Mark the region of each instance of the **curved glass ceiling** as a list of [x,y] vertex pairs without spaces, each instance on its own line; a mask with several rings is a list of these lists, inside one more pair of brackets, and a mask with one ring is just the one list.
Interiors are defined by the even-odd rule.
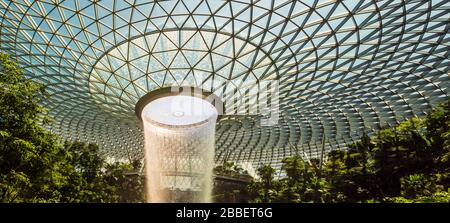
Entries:
[[64,0],[22,1],[2,0],[0,4],[0,49],[16,58],[25,69],[27,77],[45,84],[51,96],[44,104],[55,121],[47,128],[67,138],[99,143],[106,155],[117,158],[142,158],[143,138],[139,121],[134,113],[134,105],[140,97],[149,91],[172,85],[200,86],[214,92],[227,91],[226,86],[214,82],[239,81],[255,82],[274,80],[279,82],[280,118],[277,126],[259,126],[259,116],[226,115],[219,121],[216,133],[216,161],[227,160],[248,163],[270,163],[276,166],[283,157],[297,154],[309,158],[317,157],[324,140],[326,150],[344,149],[346,144],[358,139],[364,131],[371,133],[382,126],[391,125],[415,115],[423,115],[435,104],[449,97],[450,89],[449,59],[450,37],[450,1],[354,1],[308,0],[304,1],[284,0],[236,1],[205,0],[165,1],[137,0]]
[[129,41],[124,42],[106,52],[94,65],[89,78],[90,92],[100,105],[105,105],[109,108],[116,109],[116,112],[128,112],[140,98],[149,92],[165,86],[193,86],[217,92],[236,89],[232,84],[237,85],[245,80],[254,83],[258,80],[268,79],[268,76],[277,74],[275,65],[268,55],[252,43],[228,33],[216,33],[210,29],[198,30],[185,29],[158,31],[135,37]]

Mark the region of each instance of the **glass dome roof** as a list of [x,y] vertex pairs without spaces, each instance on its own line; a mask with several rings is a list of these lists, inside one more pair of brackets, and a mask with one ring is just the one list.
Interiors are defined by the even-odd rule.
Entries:
[[50,96],[44,103],[54,121],[46,128],[67,138],[98,143],[106,155],[121,159],[142,158],[143,137],[139,120],[134,113],[134,106],[141,96],[153,90],[172,85],[202,86],[213,92],[227,90],[225,85],[213,83],[232,80],[255,82],[273,79],[279,83],[280,118],[276,126],[259,126],[258,116],[225,115],[218,123],[216,134],[216,161],[225,159],[240,162],[280,164],[281,158],[297,154],[308,158],[317,157],[324,144],[326,150],[345,149],[345,145],[356,140],[365,132],[370,133],[383,126],[392,125],[406,118],[424,114],[435,104],[449,97],[450,89],[449,59],[450,37],[450,1],[412,1],[389,0],[384,1],[278,0],[227,1],[213,0],[178,0],[162,1],[140,0],[58,0],[24,1],[2,0],[0,4],[0,49],[16,58],[24,68],[28,77],[46,85]]

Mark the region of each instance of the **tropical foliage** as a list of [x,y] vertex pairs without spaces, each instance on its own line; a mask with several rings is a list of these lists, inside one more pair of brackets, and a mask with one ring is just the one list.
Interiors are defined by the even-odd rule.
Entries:
[[249,196],[247,188],[247,182],[251,180],[252,178],[247,171],[243,169],[240,165],[227,161],[229,162],[225,162],[221,165],[216,166],[214,169],[215,178],[213,190],[213,201],[223,203],[243,203],[248,201]]
[[424,118],[414,117],[401,123],[397,126],[384,128],[371,137],[364,135],[359,142],[349,146],[348,150],[342,151],[331,151],[322,165],[316,160],[305,161],[298,157],[285,158],[281,169],[283,177],[279,179],[274,178],[275,170],[269,166],[263,166],[258,169],[260,179],[251,183],[249,189],[253,202],[450,202],[450,100],[436,107]]
[[100,156],[96,145],[73,142],[63,143],[60,138],[41,127],[42,123],[50,122],[45,117],[45,110],[39,103],[46,97],[44,87],[29,80],[24,80],[22,71],[15,62],[6,55],[0,53],[0,202],[138,202],[142,200],[142,178],[135,175],[126,175],[140,167],[136,164],[115,162],[111,163],[107,162]]

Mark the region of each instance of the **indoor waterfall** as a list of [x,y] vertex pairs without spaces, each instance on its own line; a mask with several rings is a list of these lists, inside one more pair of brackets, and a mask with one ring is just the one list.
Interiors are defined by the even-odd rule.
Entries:
[[145,137],[145,158],[146,198],[148,202],[211,202],[212,178],[214,159],[215,128],[217,116],[217,111],[213,105],[200,98],[188,96],[167,96],[152,101],[145,106],[141,114],[143,122]]

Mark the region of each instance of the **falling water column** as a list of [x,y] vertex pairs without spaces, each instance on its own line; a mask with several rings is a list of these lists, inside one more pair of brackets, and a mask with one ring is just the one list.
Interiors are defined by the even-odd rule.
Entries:
[[217,117],[217,112],[213,106],[203,99],[186,96],[170,96],[155,100],[146,105],[141,113],[144,126],[145,138],[146,196],[147,202],[211,202],[212,174],[214,160],[215,125]]

